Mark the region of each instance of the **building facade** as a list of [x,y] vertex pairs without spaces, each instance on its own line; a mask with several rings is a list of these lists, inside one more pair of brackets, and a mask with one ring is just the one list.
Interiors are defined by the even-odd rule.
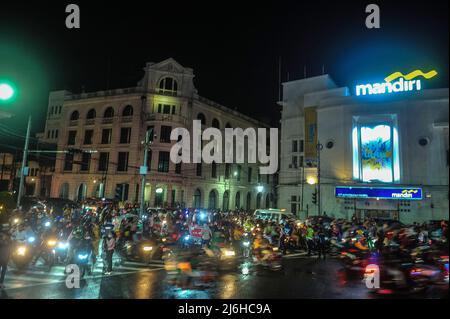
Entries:
[[280,207],[290,209],[302,217],[321,214],[343,218],[354,216],[396,219],[407,223],[417,221],[448,219],[449,214],[448,203],[449,196],[448,181],[448,89],[429,89],[373,96],[355,96],[348,87],[338,87],[328,75],[315,77],[284,83],[282,104],[280,177],[278,186]]
[[151,143],[147,164],[148,170],[144,192],[145,203],[150,206],[177,206],[225,209],[267,207],[275,206],[273,176],[258,174],[258,164],[204,164],[187,163],[175,164],[170,159],[170,150],[176,141],[170,141],[171,129],[182,127],[192,132],[193,120],[201,120],[202,128],[215,127],[223,133],[225,128],[268,128],[266,125],[236,111],[218,104],[200,96],[194,86],[193,80],[194,76],[193,70],[182,66],[173,59],[168,59],[159,63],[146,63],[144,76],[136,87],[78,94],[62,91],[51,92],[49,96],[48,113],[45,130],[41,135],[43,141],[57,143],[57,155],[51,193],[52,197],[60,197],[78,200],[88,197],[111,198],[133,202],[139,201],[141,177],[140,171],[144,158],[144,147],[142,143],[148,130],[152,130]]

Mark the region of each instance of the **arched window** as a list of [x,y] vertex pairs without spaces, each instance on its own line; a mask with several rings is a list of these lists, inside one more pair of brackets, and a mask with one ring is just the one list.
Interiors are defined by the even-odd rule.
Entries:
[[71,114],[70,119],[71,121],[78,120],[79,118],[79,112],[77,111],[73,111]]
[[201,193],[200,189],[197,188],[194,193],[193,203],[193,207],[196,208],[201,208]]
[[220,129],[220,124],[219,122],[215,117],[212,122],[212,127],[215,128]]
[[235,207],[236,209],[240,209],[241,208],[240,197],[240,192],[237,192],[235,198]]
[[133,114],[133,107],[130,105],[126,105],[128,106],[125,106],[124,110],[123,108],[122,116],[132,116]]
[[80,201],[84,200],[86,198],[87,188],[86,184],[82,183],[81,183],[78,188],[77,193],[77,200]]
[[231,124],[228,122],[227,122],[225,126],[225,128],[232,128]]
[[248,192],[247,194],[246,209],[248,211],[250,211],[251,207],[251,192]]
[[272,194],[268,193],[266,196],[266,199],[265,208],[270,208],[271,204],[270,205],[270,200],[271,196],[270,195]]
[[198,113],[197,118],[197,120],[200,120],[202,125],[206,125],[206,119],[204,114],[202,113]]
[[209,196],[209,201],[208,208],[211,209],[216,209],[217,205],[217,191],[215,190],[211,190]]
[[69,184],[67,183],[63,183],[65,184],[62,184],[60,189],[59,198],[68,199],[69,197]]
[[96,113],[95,109],[90,109],[87,114],[86,117],[88,119],[94,119],[96,117]]
[[174,79],[170,77],[166,77],[162,79],[159,84],[159,93],[166,94],[171,94],[175,95],[177,94],[178,86],[177,81]]
[[256,207],[257,209],[261,208],[261,201],[262,193],[258,193],[256,199]]
[[229,207],[229,191],[225,191],[223,197],[223,211],[228,211]]
[[112,118],[114,115],[114,109],[112,107],[108,107],[105,111],[104,114],[104,118]]

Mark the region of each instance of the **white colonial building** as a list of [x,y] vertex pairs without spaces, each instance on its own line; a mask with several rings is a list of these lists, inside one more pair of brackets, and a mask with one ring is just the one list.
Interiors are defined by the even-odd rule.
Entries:
[[144,149],[141,143],[148,129],[153,128],[152,144],[147,163],[149,169],[145,187],[145,202],[151,206],[177,206],[231,209],[240,208],[272,207],[274,199],[273,176],[258,174],[258,164],[174,164],[170,159],[169,151],[175,142],[170,140],[170,132],[177,127],[183,127],[192,132],[193,120],[201,120],[203,127],[217,127],[223,132],[226,127],[239,128],[267,128],[266,124],[259,122],[232,109],[225,107],[200,96],[194,86],[192,69],[184,67],[171,58],[159,63],[146,63],[144,76],[136,87],[88,93],[75,94],[65,91],[50,92],[45,132],[41,135],[44,141],[57,143],[57,150],[67,152],[58,154],[52,184],[51,196],[75,199],[90,197],[114,198],[134,202],[139,200],[140,184],[139,166],[143,165]]
[[[283,83],[283,93],[281,127],[281,151],[279,185],[279,206],[298,214],[302,217],[319,214],[319,198],[321,214],[325,213],[330,216],[349,218],[354,214],[361,217],[369,216],[398,219],[405,222],[445,219],[449,218],[448,151],[449,89],[427,89],[388,93],[381,95],[354,96],[350,88],[337,86],[328,75],[314,77]],[[318,155],[320,155],[320,196],[316,195],[316,204],[313,194],[318,191]]]

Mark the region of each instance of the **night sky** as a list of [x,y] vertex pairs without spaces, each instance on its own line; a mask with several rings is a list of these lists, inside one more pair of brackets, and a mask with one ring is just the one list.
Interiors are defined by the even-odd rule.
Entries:
[[[275,104],[278,99],[278,59],[282,60],[282,81],[302,78],[305,64],[308,76],[321,75],[323,66],[339,85],[350,87],[359,82],[382,79],[394,71],[408,72],[417,68],[425,70],[437,69],[440,75],[427,83],[428,87],[448,87],[448,1],[310,1],[306,2],[260,1],[153,1],[81,1],[35,2],[19,5],[17,1],[2,2],[0,14],[0,78],[12,79],[20,89],[18,100],[7,108],[17,117],[0,123],[20,132],[25,132],[26,114],[33,113],[33,132],[43,130],[49,91],[63,89],[80,92],[83,85],[87,92],[109,88],[134,86],[143,74],[142,69],[146,62],[159,62],[171,56],[184,66],[194,68],[195,83],[200,95],[277,126],[281,108]],[[81,30],[65,29],[65,6],[70,3],[77,3],[81,10]],[[375,2],[381,7],[381,29],[367,29],[364,23],[366,16],[365,5]],[[1,144],[5,144],[5,136],[0,134]]]

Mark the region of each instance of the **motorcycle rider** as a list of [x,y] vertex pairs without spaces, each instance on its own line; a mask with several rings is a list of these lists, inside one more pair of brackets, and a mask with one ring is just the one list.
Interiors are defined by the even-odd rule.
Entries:
[[7,269],[8,262],[10,257],[12,243],[9,235],[5,230],[1,229],[0,230],[0,289],[4,289],[4,281]]
[[38,248],[37,247],[37,252],[31,264],[34,266],[37,262],[43,253],[46,251],[47,247],[47,241],[52,238],[56,239],[57,237],[58,239],[58,230],[56,225],[52,225],[50,229],[47,229],[41,234],[40,239],[40,244]]

